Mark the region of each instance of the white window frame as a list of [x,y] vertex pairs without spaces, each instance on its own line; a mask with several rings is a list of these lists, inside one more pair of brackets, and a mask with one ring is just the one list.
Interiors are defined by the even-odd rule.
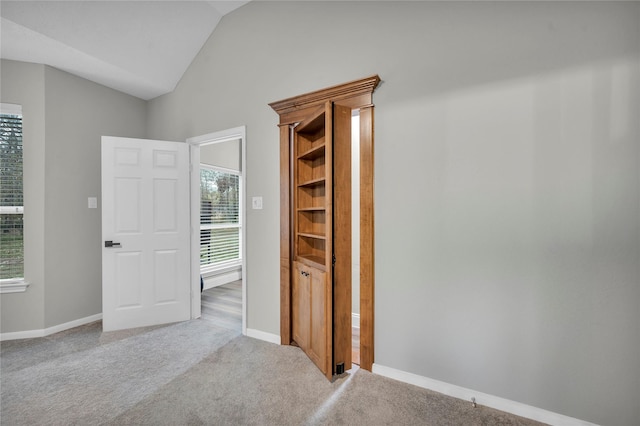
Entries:
[[[19,278],[0,279],[0,294],[25,292],[30,283],[23,277]],[[21,105],[4,103],[0,103],[0,114],[5,115],[18,115],[22,118],[23,114]],[[24,249],[24,206],[17,207],[0,207],[0,213],[5,214],[23,214],[23,261],[25,256]],[[24,174],[24,139],[23,141],[23,176]],[[24,197],[24,185],[23,187],[23,199]]]
[[243,203],[242,201],[244,196],[243,191],[242,173],[240,171],[202,163],[201,162],[200,169],[206,169],[231,174],[238,176],[238,205],[238,224],[200,224],[200,231],[204,230],[221,229],[239,229],[238,241],[239,247],[239,258],[224,262],[220,262],[213,265],[200,266],[201,276],[206,277],[241,268],[243,259],[243,248],[242,244],[243,240]]

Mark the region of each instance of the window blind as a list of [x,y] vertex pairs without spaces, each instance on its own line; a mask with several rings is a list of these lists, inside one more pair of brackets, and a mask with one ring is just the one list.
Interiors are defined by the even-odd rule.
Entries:
[[2,104],[0,110],[0,280],[19,279],[24,277],[23,203],[23,160],[22,137],[22,114],[20,106]]
[[201,165],[201,208],[200,219],[201,223],[200,242],[200,264],[202,270],[211,270],[229,263],[240,260],[241,225],[240,220],[240,175],[236,172],[225,171]]

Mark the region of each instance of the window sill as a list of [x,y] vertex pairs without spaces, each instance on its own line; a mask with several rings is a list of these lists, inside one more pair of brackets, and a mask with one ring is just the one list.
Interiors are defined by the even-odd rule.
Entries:
[[22,279],[10,279],[6,280],[0,280],[0,294],[25,292],[30,283]]
[[201,268],[200,273],[204,278],[223,274],[241,269],[242,265],[242,260],[234,260],[232,261],[218,264],[213,266],[209,265]]

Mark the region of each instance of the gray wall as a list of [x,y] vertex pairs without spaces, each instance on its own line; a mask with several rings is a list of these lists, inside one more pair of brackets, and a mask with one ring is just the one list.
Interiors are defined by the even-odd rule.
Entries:
[[100,201],[100,143],[102,135],[144,137],[146,130],[146,102],[46,66],[2,60],[2,102],[22,103],[23,108],[25,160],[24,177],[26,187],[25,216],[25,276],[32,284],[25,293],[2,295],[2,332],[39,330],[101,313],[101,232],[100,209],[87,209],[87,198],[95,195]]
[[640,416],[640,325],[639,216],[640,4],[607,2],[406,2],[252,2],[225,17],[173,93],[149,102],[148,136],[176,140],[247,124],[247,197],[263,195],[264,210],[247,210],[248,327],[275,334],[279,333],[279,176],[277,116],[266,103],[377,73],[384,81],[374,95],[376,107],[376,272],[376,363],[594,422],[606,424],[634,424]]
[[241,171],[241,147],[240,140],[233,140],[224,142],[202,145],[201,144],[200,157],[200,163],[221,167],[236,171]]
[[23,119],[23,173],[24,205],[25,273],[25,279],[30,283],[27,292],[1,295],[0,328],[1,332],[32,330],[40,330],[44,328],[45,319],[44,300],[45,296],[44,239],[45,205],[45,103],[44,81],[45,66],[41,65],[1,60],[0,65],[0,102],[22,105]]
[[102,135],[144,138],[146,130],[146,102],[47,66],[45,77],[46,101],[46,199],[45,241],[47,281],[45,302],[47,327],[96,314],[102,312],[101,267],[101,203],[98,209],[88,209],[87,202],[88,197],[95,196],[101,199],[100,150]]

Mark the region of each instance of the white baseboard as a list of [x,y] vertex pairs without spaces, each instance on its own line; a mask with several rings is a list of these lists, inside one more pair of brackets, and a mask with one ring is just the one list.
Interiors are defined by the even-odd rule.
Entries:
[[377,364],[373,364],[372,372],[393,379],[467,401],[471,404],[471,398],[475,398],[477,404],[541,422],[558,426],[596,426],[595,424],[556,413],[499,397],[468,389],[455,385],[384,366]]
[[246,333],[247,336],[268,342],[280,345],[281,343],[281,336],[273,334],[254,329],[247,328]]
[[94,322],[102,319],[102,313],[98,314],[50,327],[45,329],[14,332],[0,333],[0,341],[14,340],[23,339],[43,337],[76,327]]
[[242,272],[241,267],[239,269],[221,273],[217,274],[213,274],[208,276],[203,276],[203,289],[205,290],[239,280],[242,278]]
[[360,314],[352,313],[352,327],[359,328],[360,328]]

